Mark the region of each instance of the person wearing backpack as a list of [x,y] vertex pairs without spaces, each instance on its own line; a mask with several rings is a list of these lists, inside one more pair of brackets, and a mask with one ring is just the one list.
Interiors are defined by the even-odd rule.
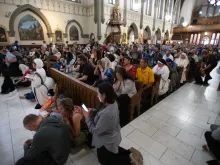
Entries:
[[33,77],[31,85],[32,85],[32,90],[34,93],[37,102],[37,106],[36,104],[35,109],[40,109],[43,104],[48,100],[49,100],[48,91],[48,89],[46,85],[45,86],[46,77],[46,73],[44,69],[43,68],[44,65],[41,59],[35,59],[32,64],[33,68],[37,70],[36,71]]

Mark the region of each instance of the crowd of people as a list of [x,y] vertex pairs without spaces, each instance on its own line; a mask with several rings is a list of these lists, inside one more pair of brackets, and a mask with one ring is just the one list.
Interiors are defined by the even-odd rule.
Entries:
[[[16,165],[38,164],[47,165],[59,165],[63,164],[67,161],[71,148],[76,148],[86,144],[90,147],[96,147],[99,163],[105,165],[119,164],[130,165],[139,165],[143,164],[143,158],[140,152],[132,148],[128,150],[119,147],[121,140],[120,128],[129,123],[129,104],[132,98],[137,92],[135,81],[140,82],[144,85],[145,89],[142,94],[141,105],[141,112],[146,111],[150,106],[149,90],[151,90],[156,80],[155,76],[160,76],[158,95],[163,96],[174,91],[186,82],[195,80],[196,84],[207,86],[208,82],[211,78],[210,73],[217,65],[220,54],[220,48],[215,46],[173,44],[155,45],[135,43],[129,45],[111,43],[102,45],[92,41],[85,45],[68,45],[68,40],[63,46],[54,44],[47,45],[45,40],[40,48],[26,48],[19,46],[17,41],[9,47],[3,47],[0,51],[0,73],[4,77],[4,81],[1,87],[1,94],[8,95],[16,91],[16,88],[27,87],[31,87],[30,92],[19,98],[26,99],[36,103],[35,109],[40,109],[39,116],[32,114],[26,116],[23,121],[24,127],[31,131],[36,131],[32,140],[27,140],[24,145],[25,154],[23,158],[18,161]],[[50,78],[47,69],[51,67],[70,75],[74,72],[74,78],[96,88],[100,104],[99,108],[86,111],[79,105],[74,105],[74,100],[66,97],[62,85]],[[208,146],[203,146],[204,149],[210,149],[219,161],[219,150],[215,146],[220,145],[219,135],[219,127],[215,127],[212,131],[205,134],[207,140]]]

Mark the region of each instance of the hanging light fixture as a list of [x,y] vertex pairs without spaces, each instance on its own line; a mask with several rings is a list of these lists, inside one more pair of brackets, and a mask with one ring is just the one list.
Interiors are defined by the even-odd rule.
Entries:
[[220,0],[208,0],[209,4],[216,6],[220,6]]

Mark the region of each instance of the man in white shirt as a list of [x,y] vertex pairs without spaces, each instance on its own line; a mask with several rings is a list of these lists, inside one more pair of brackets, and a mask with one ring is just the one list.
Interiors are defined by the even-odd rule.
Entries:
[[166,55],[163,56],[163,60],[164,58],[165,62],[167,58],[169,58],[173,61],[174,60],[172,55],[171,54],[171,53],[168,49],[166,52]]

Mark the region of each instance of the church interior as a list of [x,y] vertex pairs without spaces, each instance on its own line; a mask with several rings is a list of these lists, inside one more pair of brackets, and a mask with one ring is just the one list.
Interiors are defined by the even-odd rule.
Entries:
[[220,16],[220,0],[0,0],[0,165],[138,165],[220,165]]

